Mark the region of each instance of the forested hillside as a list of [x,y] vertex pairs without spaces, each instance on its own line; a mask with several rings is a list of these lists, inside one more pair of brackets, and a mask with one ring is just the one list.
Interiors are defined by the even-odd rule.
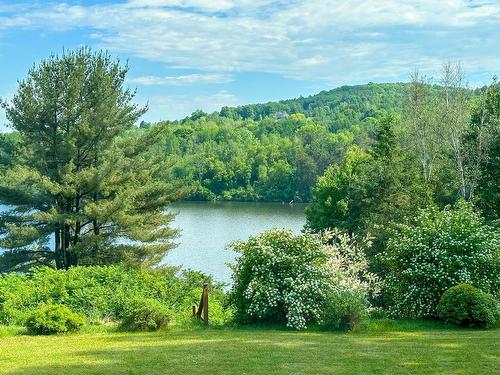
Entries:
[[[308,97],[258,104],[222,108],[220,112],[208,113],[197,111],[185,119],[152,124],[142,123],[140,132],[153,132],[163,137],[162,148],[157,151],[169,156],[174,167],[169,178],[183,180],[191,192],[186,199],[192,200],[214,200],[307,202],[312,199],[312,190],[318,176],[322,175],[329,165],[341,163],[347,148],[357,144],[361,149],[368,150],[373,142],[378,120],[389,114],[394,114],[396,123],[404,127],[402,114],[408,105],[410,83],[370,83],[365,85],[344,86]],[[0,157],[6,161],[17,143],[16,135],[4,136],[0,141]],[[426,85],[429,97],[438,97],[442,89],[438,86]]]
[[367,118],[376,117],[382,111],[400,109],[404,95],[406,84],[396,83],[388,83],[380,84],[370,83],[365,85],[349,86],[344,86],[304,98],[299,98],[261,104],[254,104],[235,107],[223,107],[220,113],[221,116],[237,119],[247,119],[260,120],[269,116],[281,118],[294,113],[301,113],[317,122],[327,126],[332,131],[356,125]]
[[398,83],[370,84],[355,86],[345,86],[309,97],[262,104],[255,104],[236,107],[225,107],[218,113],[207,114],[199,110],[184,120],[154,124],[143,124],[143,127],[161,128],[165,138],[165,152],[174,156],[176,165],[174,178],[184,179],[194,188],[188,199],[199,200],[223,200],[305,202],[311,199],[311,192],[317,177],[322,174],[330,164],[339,162],[350,145],[357,144],[364,148],[369,145],[376,120],[388,113],[400,113],[408,85]]

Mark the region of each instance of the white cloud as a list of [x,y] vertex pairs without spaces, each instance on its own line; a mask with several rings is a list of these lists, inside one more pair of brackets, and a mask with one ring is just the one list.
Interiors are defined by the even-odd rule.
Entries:
[[305,58],[298,61],[297,63],[305,67],[311,66],[324,65],[328,63],[328,59],[327,59],[322,56],[318,55],[309,58]]
[[225,74],[208,73],[204,74],[194,74],[174,76],[167,76],[163,77],[155,76],[142,76],[129,79],[128,81],[135,84],[148,86],[155,85],[164,85],[179,86],[201,84],[219,84],[232,82],[233,80],[232,76]]
[[[59,30],[80,28],[88,30],[96,46],[150,60],[164,62],[173,67],[189,68],[211,73],[220,73],[238,71],[261,71],[314,82],[323,81],[330,85],[372,80],[375,76],[388,80],[400,77],[418,63],[433,64],[449,58],[463,60],[465,69],[472,68],[478,71],[493,68],[500,57],[498,42],[500,38],[500,1],[485,2],[462,0],[418,0],[408,1],[386,0],[252,0],[132,0],[127,3],[87,6],[59,3],[12,13],[0,19],[0,28],[17,28]],[[173,77],[140,77],[143,84],[154,84],[163,80],[164,84],[181,83]]]
[[213,11],[222,11],[230,9],[234,7],[234,2],[229,0],[133,0],[129,1],[129,7],[137,7],[141,8],[146,7],[168,7],[191,8],[195,8]]
[[148,103],[150,109],[143,118],[147,121],[154,121],[170,119],[170,120],[183,118],[190,114],[196,110],[200,109],[208,113],[219,110],[224,106],[232,106],[241,104],[236,96],[224,90],[212,94],[206,95],[159,95],[147,97],[138,97],[138,102]]

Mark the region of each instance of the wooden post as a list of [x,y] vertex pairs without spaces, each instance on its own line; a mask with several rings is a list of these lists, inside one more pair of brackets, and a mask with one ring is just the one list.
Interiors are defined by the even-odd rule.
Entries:
[[199,319],[204,321],[204,324],[208,325],[209,318],[208,309],[209,304],[208,301],[208,285],[206,282],[203,286],[203,288],[199,306],[194,305],[193,308],[193,317],[196,317],[195,316]]
[[209,309],[208,300],[208,285],[206,282],[203,287],[203,297],[202,295],[204,308],[203,313],[203,319],[205,324],[208,325],[209,320],[208,307]]

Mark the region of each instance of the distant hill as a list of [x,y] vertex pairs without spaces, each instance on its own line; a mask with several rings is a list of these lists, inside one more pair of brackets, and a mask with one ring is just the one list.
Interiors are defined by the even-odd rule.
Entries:
[[395,111],[400,112],[408,83],[369,83],[364,85],[344,86],[309,96],[260,104],[252,104],[235,107],[223,107],[220,112],[220,116],[236,119],[249,119],[258,120],[270,116],[275,116],[279,118],[295,113],[301,113],[308,117],[314,118],[315,121],[329,126],[331,130],[346,128],[359,123],[370,117],[377,117],[381,112]]

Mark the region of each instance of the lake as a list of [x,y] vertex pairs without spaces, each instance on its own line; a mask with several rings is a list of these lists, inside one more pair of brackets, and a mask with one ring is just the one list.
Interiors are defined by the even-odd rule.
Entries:
[[275,203],[219,202],[180,202],[171,206],[171,210],[178,213],[173,226],[182,230],[180,236],[175,242],[180,244],[166,256],[164,263],[170,265],[177,265],[201,271],[213,275],[216,280],[229,283],[231,272],[225,263],[234,261],[236,253],[225,248],[228,243],[237,240],[245,240],[251,236],[270,228],[291,228],[295,233],[299,233],[305,223],[304,204],[296,204],[292,206],[287,204]]
[[230,282],[230,271],[226,265],[227,262],[232,262],[235,258],[235,252],[225,249],[226,244],[239,239],[245,240],[250,236],[271,228],[289,228],[298,234],[305,223],[305,217],[304,213],[305,205],[301,204],[291,206],[287,204],[273,203],[219,202],[182,202],[174,205],[173,209],[178,211],[174,226],[182,229],[181,236],[178,241],[179,245],[176,249],[172,250],[165,260],[167,264],[179,265],[212,274],[217,280]]

